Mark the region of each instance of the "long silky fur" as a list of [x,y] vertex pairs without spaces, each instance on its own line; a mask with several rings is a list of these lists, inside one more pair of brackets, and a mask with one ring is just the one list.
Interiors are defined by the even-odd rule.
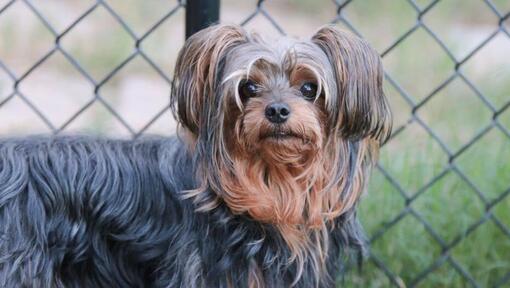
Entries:
[[[171,100],[172,110],[181,126],[181,137],[128,140],[103,139],[79,136],[39,137],[0,140],[0,287],[333,287],[351,254],[363,251],[364,237],[356,216],[356,206],[379,148],[391,129],[389,111],[383,93],[380,61],[375,52],[363,41],[329,27],[322,28],[307,42],[288,41],[274,47],[237,26],[217,25],[197,33],[187,41],[178,58]],[[301,139],[289,140],[283,145],[277,143],[261,145],[261,135],[270,129],[264,121],[263,109],[270,101],[268,97],[246,101],[240,98],[237,87],[246,77],[274,83],[287,83],[287,76],[293,79],[315,79],[319,88],[314,102],[308,102],[292,96],[284,98],[297,116],[283,126],[301,135]],[[286,93],[298,93],[288,88]]]
[[[260,287],[286,287],[295,280],[297,265],[288,261],[292,254],[275,227],[269,224],[262,224],[243,215],[233,215],[224,203],[206,213],[196,211],[192,200],[182,200],[180,192],[197,187],[192,172],[196,169],[194,161],[189,156],[186,146],[179,139],[142,139],[134,141],[108,140],[83,137],[33,138],[1,140],[0,148],[0,287],[229,287],[246,287],[254,276],[260,283]],[[326,267],[329,278],[315,279],[314,263],[305,262],[302,274],[295,287],[332,286],[335,276],[341,269],[340,257],[347,247],[361,248],[363,239],[353,210],[335,219],[329,239],[330,252]],[[259,276],[251,275],[257,269]]]

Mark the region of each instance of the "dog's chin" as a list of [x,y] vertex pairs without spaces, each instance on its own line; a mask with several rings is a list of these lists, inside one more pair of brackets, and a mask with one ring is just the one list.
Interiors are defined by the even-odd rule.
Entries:
[[298,152],[304,149],[310,145],[310,141],[308,137],[295,133],[291,131],[271,131],[266,133],[262,133],[259,139],[261,146],[265,149],[269,149],[273,150],[278,149],[283,149],[289,151],[295,150]]
[[258,152],[260,156],[274,163],[275,161],[281,164],[290,164],[304,161],[311,156],[310,154],[315,146],[311,141],[309,137],[290,131],[268,131],[268,132],[260,134],[258,146]]

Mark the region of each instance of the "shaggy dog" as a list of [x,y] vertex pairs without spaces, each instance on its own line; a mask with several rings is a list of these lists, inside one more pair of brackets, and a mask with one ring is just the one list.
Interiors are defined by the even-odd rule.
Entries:
[[348,33],[324,26],[308,40],[282,39],[269,42],[234,25],[217,25],[198,32],[186,41],[177,61],[171,101],[172,110],[181,127],[180,137],[118,140],[71,136],[6,139],[0,141],[0,287],[333,287],[351,251],[363,249],[363,235],[355,215],[356,206],[381,143],[387,138],[390,130],[390,112],[382,90],[382,67],[377,53],[364,41]]

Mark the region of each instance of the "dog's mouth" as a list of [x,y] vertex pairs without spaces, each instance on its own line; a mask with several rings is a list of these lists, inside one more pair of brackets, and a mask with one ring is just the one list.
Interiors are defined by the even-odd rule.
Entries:
[[305,140],[302,136],[291,131],[277,130],[273,130],[269,131],[266,131],[268,132],[262,134],[260,138],[262,140],[271,140],[275,141],[286,140],[298,139]]

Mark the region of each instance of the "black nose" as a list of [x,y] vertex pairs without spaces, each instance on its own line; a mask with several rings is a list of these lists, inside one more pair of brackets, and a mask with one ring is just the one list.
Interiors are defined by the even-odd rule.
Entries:
[[265,111],[265,115],[267,119],[271,122],[276,123],[282,123],[286,121],[290,116],[291,111],[288,105],[284,103],[271,103],[266,107]]

